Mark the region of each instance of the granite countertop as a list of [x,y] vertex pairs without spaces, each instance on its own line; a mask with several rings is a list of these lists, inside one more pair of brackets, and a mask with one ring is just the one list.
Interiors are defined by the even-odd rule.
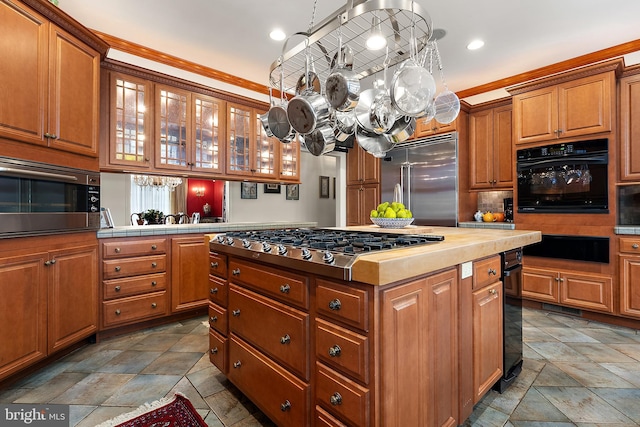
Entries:
[[445,240],[434,244],[397,249],[390,251],[382,251],[364,255],[360,255],[352,267],[352,280],[377,285],[383,285],[419,276],[446,268],[538,242],[541,240],[541,232],[525,230],[505,230],[470,228],[420,226],[396,230],[382,229],[376,226],[347,227],[347,229],[374,231],[390,231],[403,233],[430,234],[444,235]]
[[97,238],[104,238],[135,237],[146,236],[184,234],[202,234],[220,232],[243,230],[252,230],[278,228],[307,227],[317,227],[317,222],[265,222],[259,223],[246,222],[242,223],[211,223],[189,224],[154,225],[138,226],[123,226],[111,228],[104,228],[97,231]]
[[623,226],[616,226],[614,229],[615,234],[620,235],[640,235],[640,225],[635,226],[633,225],[625,225]]
[[470,221],[465,222],[460,222],[457,227],[466,228],[478,228],[495,229],[499,229],[512,230],[516,228],[515,223],[511,222],[488,222]]

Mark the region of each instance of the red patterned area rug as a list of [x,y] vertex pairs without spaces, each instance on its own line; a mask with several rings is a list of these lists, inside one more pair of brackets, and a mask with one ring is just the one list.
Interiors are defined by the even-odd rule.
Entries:
[[100,424],[95,427],[207,427],[207,425],[195,409],[189,400],[183,394],[177,393],[172,397],[166,398],[150,403],[146,403],[134,411],[124,414]]

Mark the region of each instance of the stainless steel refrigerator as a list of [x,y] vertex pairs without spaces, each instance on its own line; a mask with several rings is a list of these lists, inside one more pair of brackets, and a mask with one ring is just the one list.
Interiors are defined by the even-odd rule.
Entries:
[[458,220],[458,189],[457,182],[458,172],[457,149],[457,131],[445,134],[437,135],[401,145],[388,152],[381,162],[381,171],[382,179],[381,183],[382,201],[393,201],[396,184],[401,186],[402,201],[407,208],[411,210],[415,219],[412,225],[457,226]]

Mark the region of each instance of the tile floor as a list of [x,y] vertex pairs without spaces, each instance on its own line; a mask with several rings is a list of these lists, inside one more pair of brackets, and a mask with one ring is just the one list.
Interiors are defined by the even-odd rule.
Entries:
[[[86,346],[21,381],[8,390],[0,390],[0,403],[47,403],[70,404],[71,426],[92,427],[107,419],[132,410],[140,405],[180,391],[189,398],[210,427],[231,426],[239,427],[272,426],[270,422],[209,363],[207,354],[208,340],[208,326],[205,316],[106,340],[98,344]],[[478,405],[464,426],[508,426],[523,427],[606,426],[611,427],[640,425],[640,331],[606,325],[577,318],[525,308],[523,315],[525,368],[514,384],[502,395],[491,390]]]

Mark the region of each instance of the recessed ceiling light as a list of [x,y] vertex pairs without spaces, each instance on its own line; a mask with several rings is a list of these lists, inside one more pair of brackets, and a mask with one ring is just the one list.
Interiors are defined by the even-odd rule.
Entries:
[[270,34],[270,38],[273,40],[279,41],[284,40],[286,36],[284,32],[280,29],[274,29]]
[[472,41],[467,45],[467,49],[472,50],[476,50],[484,46],[484,41],[478,39]]

